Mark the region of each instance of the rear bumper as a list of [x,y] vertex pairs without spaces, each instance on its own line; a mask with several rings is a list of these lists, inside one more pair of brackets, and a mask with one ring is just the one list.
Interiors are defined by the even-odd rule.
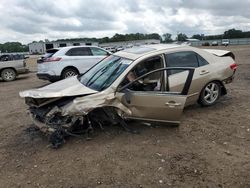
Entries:
[[37,73],[37,76],[39,79],[52,81],[56,81],[60,80],[60,76],[51,75],[46,73]]
[[228,84],[233,82],[236,70],[234,70],[233,75],[229,77],[224,80],[223,79],[223,84]]
[[21,68],[16,70],[18,74],[26,74],[30,72],[28,68]]

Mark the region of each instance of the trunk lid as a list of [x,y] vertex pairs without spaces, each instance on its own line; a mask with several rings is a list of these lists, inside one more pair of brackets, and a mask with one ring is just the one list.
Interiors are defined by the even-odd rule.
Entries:
[[210,49],[204,49],[205,51],[210,53],[219,57],[224,57],[228,56],[233,58],[235,61],[235,58],[234,54],[230,51],[224,50]]

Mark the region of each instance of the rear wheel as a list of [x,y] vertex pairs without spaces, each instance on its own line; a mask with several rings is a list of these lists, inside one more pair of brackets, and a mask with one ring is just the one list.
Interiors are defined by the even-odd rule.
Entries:
[[5,69],[1,72],[1,76],[4,81],[11,81],[15,80],[17,75],[15,71],[15,70],[8,68],[9,69]]
[[73,68],[69,68],[65,69],[62,73],[62,79],[63,79],[74,76],[79,74],[77,70]]
[[203,89],[200,95],[200,97],[199,101],[202,106],[210,106],[216,103],[216,102],[219,98],[221,94],[221,86],[218,82],[214,81],[209,83],[208,83]]

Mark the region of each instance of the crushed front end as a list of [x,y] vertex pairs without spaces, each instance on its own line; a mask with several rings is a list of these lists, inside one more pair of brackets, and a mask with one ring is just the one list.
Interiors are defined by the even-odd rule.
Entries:
[[[121,117],[121,110],[114,105],[110,105],[112,100],[98,100],[98,95],[95,101],[92,97],[84,96],[86,97],[73,97],[51,98],[37,98],[26,97],[25,100],[26,103],[29,107],[29,113],[36,127],[37,127],[44,133],[49,137],[49,140],[53,148],[57,148],[63,144],[68,136],[79,136],[85,135],[88,140],[96,127],[103,129],[103,126],[110,125],[119,124],[126,128],[126,124]],[[84,107],[85,105],[80,102],[84,102],[88,108]],[[87,102],[92,100],[91,104]]]

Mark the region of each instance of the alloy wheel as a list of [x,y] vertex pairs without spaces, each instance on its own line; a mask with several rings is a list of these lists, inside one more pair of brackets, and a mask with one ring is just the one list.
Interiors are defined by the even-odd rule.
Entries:
[[204,91],[204,95],[203,99],[208,103],[211,104],[213,103],[218,99],[219,95],[219,88],[218,84],[217,84],[213,82],[211,83],[210,83],[206,86]]
[[3,79],[3,80],[7,81],[11,81],[15,79],[16,78],[16,74],[14,70],[10,69],[6,69],[2,71],[2,75],[1,75]]
[[73,76],[78,75],[73,71],[67,71],[65,74],[64,78],[72,77]]

